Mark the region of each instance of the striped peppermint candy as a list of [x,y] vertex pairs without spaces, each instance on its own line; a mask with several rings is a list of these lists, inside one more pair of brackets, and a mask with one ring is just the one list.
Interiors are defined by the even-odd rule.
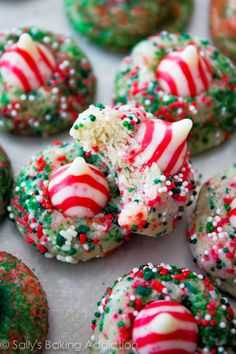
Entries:
[[235,229],[236,227],[236,198],[234,198],[231,203],[230,205],[231,209],[229,212],[229,218],[230,222]]
[[34,42],[29,34],[23,33],[20,37],[18,42],[5,51],[0,60],[0,71],[4,81],[9,86],[21,89],[25,92],[33,91],[46,84],[54,70],[56,63],[54,57],[44,45]]
[[137,349],[139,354],[187,354],[194,353],[197,347],[197,343],[198,327],[194,317],[188,309],[179,303],[172,301],[162,300],[164,301],[156,301],[149,304],[143,308],[135,319],[133,327],[133,341]]
[[171,123],[160,120],[152,120],[141,123],[140,127],[137,133],[136,138],[138,145],[130,155],[130,161],[134,164],[139,167],[151,166],[153,163],[157,163],[160,170],[167,175],[173,175],[179,172],[186,160],[187,154],[187,146],[186,139],[192,127],[192,121],[188,119],[184,119],[177,122]]
[[50,199],[52,204],[56,209],[61,210],[66,216],[84,218],[92,217],[101,212],[106,205],[109,197],[109,187],[106,179],[103,173],[96,167],[90,164],[86,163],[82,157],[77,157],[73,162],[59,168],[50,178],[48,190]]
[[208,90],[213,80],[212,69],[207,59],[200,54],[197,48],[193,45],[188,45],[184,50],[172,52],[163,58],[160,63],[157,70],[157,78],[161,87],[164,91],[176,96],[187,97],[194,97]]

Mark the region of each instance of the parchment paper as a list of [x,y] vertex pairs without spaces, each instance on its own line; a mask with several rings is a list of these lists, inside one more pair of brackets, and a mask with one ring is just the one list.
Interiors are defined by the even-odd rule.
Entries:
[[[6,220],[0,227],[0,250],[5,250],[19,257],[29,266],[33,269],[39,278],[46,292],[50,308],[50,330],[46,353],[87,353],[86,344],[90,337],[90,322],[93,318],[93,314],[96,308],[96,304],[107,286],[110,286],[117,277],[146,261],[155,263],[166,262],[200,271],[193,265],[192,258],[185,236],[187,217],[186,216],[171,235],[157,239],[139,236],[135,236],[131,242],[123,246],[119,251],[108,257],[91,261],[83,264],[74,265],[64,264],[55,260],[49,260],[34,251],[21,237],[12,223]],[[73,34],[77,39],[78,43],[88,55],[94,66],[98,80],[97,101],[107,104],[111,103],[114,76],[122,57],[107,52],[91,44],[71,30],[65,15],[62,0],[0,0],[0,30],[27,25],[32,25],[60,32]],[[12,162],[14,173],[17,174],[30,157],[55,139],[71,140],[66,132],[50,138],[26,138],[0,133],[0,143],[6,150]],[[203,176],[203,181],[236,162],[236,140],[234,135],[228,142],[213,151],[193,159],[194,165]],[[195,11],[189,27],[189,33],[202,37],[209,38],[208,19],[209,0],[195,0]],[[236,305],[236,301],[230,299],[231,303]]]

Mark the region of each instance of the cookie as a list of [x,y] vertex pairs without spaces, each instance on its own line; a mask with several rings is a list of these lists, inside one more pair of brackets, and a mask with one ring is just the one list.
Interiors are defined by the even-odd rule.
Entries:
[[120,211],[120,196],[115,181],[108,168],[96,154],[85,153],[81,147],[76,144],[71,144],[57,142],[39,153],[24,167],[14,183],[14,189],[11,202],[11,216],[15,221],[17,227],[24,238],[36,250],[48,258],[56,257],[57,260],[69,263],[77,263],[81,261],[86,261],[92,258],[104,256],[121,246],[128,238],[126,232],[119,227],[117,221],[117,215]]
[[74,28],[81,33],[89,38],[97,44],[108,48],[114,51],[126,51],[132,46],[140,40],[165,28],[168,28],[173,31],[181,31],[186,25],[191,14],[193,6],[192,0],[131,0],[107,0],[103,1],[95,0],[84,1],[80,0],[65,0],[65,5],[67,14]]
[[195,273],[187,269],[181,269],[175,266],[161,264],[156,266],[151,263],[147,263],[122,276],[114,283],[113,287],[109,287],[102,298],[98,303],[98,308],[92,321],[92,327],[93,333],[91,339],[92,353],[135,354],[163,354],[176,353],[180,354],[201,353],[226,353],[233,354],[236,350],[236,322],[234,313],[227,300],[222,297],[217,289],[210,283],[209,279]]
[[228,138],[234,127],[234,120],[236,108],[236,93],[235,89],[236,69],[232,62],[206,40],[197,39],[185,34],[170,34],[165,31],[138,44],[133,50],[131,54],[123,60],[115,81],[115,103],[140,105],[157,117],[169,121],[178,121],[185,118],[193,120],[193,128],[190,134],[189,141],[190,153],[196,155],[217,146]]
[[5,152],[0,145],[0,221],[5,216],[6,212],[6,208],[8,204],[10,195],[10,190],[12,182],[11,169],[10,162]]
[[73,126],[70,133],[87,152],[96,152],[110,168],[115,177],[115,181],[120,191],[122,203],[122,208],[118,218],[119,225],[126,229],[128,233],[135,232],[150,236],[158,236],[170,233],[182,215],[185,207],[191,204],[194,198],[195,190],[195,185],[192,167],[189,161],[186,139],[193,123],[188,119],[178,122],[170,123],[155,119],[153,115],[143,110],[128,106],[113,107],[98,105],[91,105],[89,109],[80,114]]
[[211,0],[210,11],[210,25],[211,33],[214,43],[218,47],[236,63],[236,0]]
[[92,68],[86,56],[71,38],[33,27],[29,27],[0,33],[0,130],[25,135],[51,135],[70,127],[76,118],[76,113],[85,109],[93,100],[95,88],[95,79]]
[[20,260],[8,253],[4,252],[0,252],[0,291],[1,313],[0,343],[1,347],[1,353],[7,354],[18,353],[20,352],[24,354],[37,353],[41,352],[48,333],[48,305],[45,293],[38,279],[30,269]]
[[220,289],[229,293],[233,296],[236,296],[236,255],[235,251],[236,247],[236,165],[232,168],[222,172],[209,180],[202,186],[194,213],[188,229],[188,238],[194,258],[200,268],[203,269],[212,280]]

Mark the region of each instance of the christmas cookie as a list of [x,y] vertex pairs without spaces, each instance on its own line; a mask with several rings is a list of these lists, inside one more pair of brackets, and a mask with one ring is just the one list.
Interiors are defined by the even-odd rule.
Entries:
[[155,119],[153,115],[142,110],[127,106],[115,107],[109,107],[99,104],[88,107],[89,109],[80,114],[71,131],[71,135],[79,142],[87,152],[93,151],[97,153],[110,168],[115,178],[121,194],[122,202],[122,209],[118,219],[119,224],[129,232],[135,232],[150,236],[157,236],[170,233],[177,222],[181,217],[186,206],[190,205],[194,198],[195,190],[195,184],[191,165],[188,156],[186,140],[192,125],[191,120],[187,119],[174,123],[170,123]]
[[189,226],[188,237],[195,260],[201,269],[203,269],[219,288],[236,297],[236,165],[232,168],[223,172],[212,178],[203,185],[201,189],[196,208]]
[[65,0],[66,11],[75,29],[85,35],[98,44],[109,48],[116,51],[123,51],[128,49],[140,40],[162,29],[167,28],[174,31],[181,31],[185,27],[188,20],[191,15],[193,4],[192,0],[113,0],[104,0],[106,1],[94,0],[85,1],[79,0]]
[[235,88],[236,76],[236,68],[229,59],[224,56],[206,40],[200,40],[185,34],[171,34],[163,32],[137,45],[129,57],[125,58],[117,75],[115,85],[115,102],[122,103],[139,104],[159,118],[169,121],[177,121],[189,117],[193,122],[193,128],[190,134],[190,152],[195,155],[220,144],[229,136],[233,129],[236,106],[236,92]]
[[217,289],[213,287],[208,279],[189,270],[163,264],[156,266],[149,263],[136,268],[119,278],[112,287],[107,289],[103,297],[98,303],[98,309],[92,322],[93,335],[91,339],[92,353],[135,354],[159,354],[224,353],[233,354],[236,350],[236,320],[233,310]]
[[9,201],[10,191],[12,181],[11,172],[10,162],[4,151],[0,145],[0,221],[6,212],[6,208]]
[[18,229],[28,243],[48,258],[56,257],[60,261],[71,263],[88,260],[95,257],[104,256],[121,245],[127,239],[126,232],[119,227],[117,221],[117,215],[120,211],[120,200],[119,191],[109,170],[96,154],[85,153],[77,144],[63,144],[58,141],[32,158],[31,162],[25,166],[15,182],[11,205],[11,216],[15,221]]
[[63,130],[71,125],[76,117],[76,112],[79,112],[86,108],[93,100],[95,83],[95,78],[90,64],[87,58],[77,46],[75,42],[68,37],[31,27],[11,31],[11,32],[0,33],[0,129],[4,131],[13,132],[25,135],[51,135]]
[[[4,252],[0,252],[0,293],[1,315],[0,338],[0,343],[1,353],[6,354],[19,353],[28,354],[32,353],[35,354],[41,352],[48,332],[48,305],[45,293],[38,279],[28,267],[20,260],[8,253]],[[32,344],[31,349],[29,344]]]
[[217,47],[218,47],[236,63],[236,0],[212,0],[210,7],[210,23],[211,33],[214,41]]

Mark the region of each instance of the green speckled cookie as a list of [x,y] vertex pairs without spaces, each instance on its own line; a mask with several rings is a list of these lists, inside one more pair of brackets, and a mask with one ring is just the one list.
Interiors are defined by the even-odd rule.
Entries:
[[188,238],[194,258],[200,268],[204,270],[220,289],[227,292],[236,297],[236,166],[222,172],[209,180],[202,186],[194,213],[188,231]]
[[10,193],[10,189],[12,181],[11,172],[10,162],[4,151],[0,145],[0,221],[6,213],[6,208],[9,201]]
[[173,354],[200,354],[207,353],[211,354],[224,353],[233,354],[236,350],[236,320],[235,315],[227,300],[222,297],[218,290],[211,285],[210,280],[187,269],[181,269],[175,266],[162,264],[157,266],[147,263],[120,277],[111,288],[107,288],[105,294],[98,303],[98,308],[92,323],[93,334],[91,339],[92,353],[111,354]]
[[121,207],[119,191],[111,174],[107,167],[98,156],[87,153],[78,145],[56,142],[31,159],[30,163],[24,167],[15,182],[11,203],[12,212],[10,216],[14,218],[17,227],[27,242],[36,250],[48,258],[56,257],[59,261],[73,263],[107,255],[112,251],[120,247],[128,238],[125,231],[118,226],[117,217]]
[[125,51],[142,39],[163,29],[168,29],[174,31],[181,31],[185,27],[192,12],[193,3],[192,0],[99,0],[65,0],[66,11],[75,29],[88,37],[99,45],[107,47],[115,51]]
[[76,118],[78,112],[82,111],[93,101],[95,89],[95,77],[89,60],[73,40],[69,37],[33,27],[28,27],[0,33],[0,130],[25,135],[41,135],[45,136],[54,134],[68,128]]
[[211,149],[226,140],[234,129],[234,121],[236,109],[236,68],[232,62],[206,40],[197,39],[185,34],[172,34],[165,32],[161,33],[139,43],[133,50],[130,55],[123,60],[115,81],[115,102],[132,104],[144,106],[145,110],[152,113],[158,118],[173,121],[189,118],[193,120],[193,128],[189,137],[189,143],[190,153],[195,155]]
[[[0,314],[0,350],[2,354],[11,354],[15,353],[30,354],[41,353],[48,331],[48,306],[46,296],[44,291],[36,276],[32,272],[24,263],[12,255],[5,252],[0,252],[0,305],[1,309]],[[34,347],[29,347],[31,343]]]

